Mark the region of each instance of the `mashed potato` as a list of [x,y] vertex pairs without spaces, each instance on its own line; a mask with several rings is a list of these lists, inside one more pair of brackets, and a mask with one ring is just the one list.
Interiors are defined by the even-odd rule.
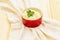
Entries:
[[29,9],[30,10],[34,12],[33,16],[29,17],[28,18],[27,11],[26,9],[23,14],[23,18],[30,20],[35,20],[41,17],[42,16],[41,13],[35,10]]

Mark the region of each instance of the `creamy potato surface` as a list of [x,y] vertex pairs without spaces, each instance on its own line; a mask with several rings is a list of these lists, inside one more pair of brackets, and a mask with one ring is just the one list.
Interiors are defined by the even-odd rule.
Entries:
[[29,10],[26,10],[23,14],[23,18],[30,20],[35,20],[41,17],[41,13],[38,12],[34,10],[30,9],[30,10],[34,12],[33,16],[29,17],[28,18],[27,11]]

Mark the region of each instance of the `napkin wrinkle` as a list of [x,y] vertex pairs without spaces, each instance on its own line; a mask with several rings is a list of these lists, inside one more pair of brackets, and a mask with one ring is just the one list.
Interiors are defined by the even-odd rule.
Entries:
[[[48,28],[44,28],[40,29],[43,30],[41,31],[45,33],[52,38],[56,39],[60,39],[59,37],[60,33],[57,33]],[[58,32],[58,31],[57,30],[57,32]]]

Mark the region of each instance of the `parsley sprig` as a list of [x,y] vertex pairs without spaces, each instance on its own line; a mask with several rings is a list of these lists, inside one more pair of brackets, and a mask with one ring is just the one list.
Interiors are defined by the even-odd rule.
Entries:
[[27,16],[30,17],[34,15],[34,11],[28,10],[27,12]]

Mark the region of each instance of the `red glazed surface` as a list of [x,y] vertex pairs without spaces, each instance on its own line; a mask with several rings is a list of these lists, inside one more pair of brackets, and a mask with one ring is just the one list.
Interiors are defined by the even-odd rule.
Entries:
[[38,18],[40,19],[33,20],[29,20],[25,19],[22,17],[22,21],[25,26],[30,28],[34,28],[39,26],[42,22],[42,17]]

